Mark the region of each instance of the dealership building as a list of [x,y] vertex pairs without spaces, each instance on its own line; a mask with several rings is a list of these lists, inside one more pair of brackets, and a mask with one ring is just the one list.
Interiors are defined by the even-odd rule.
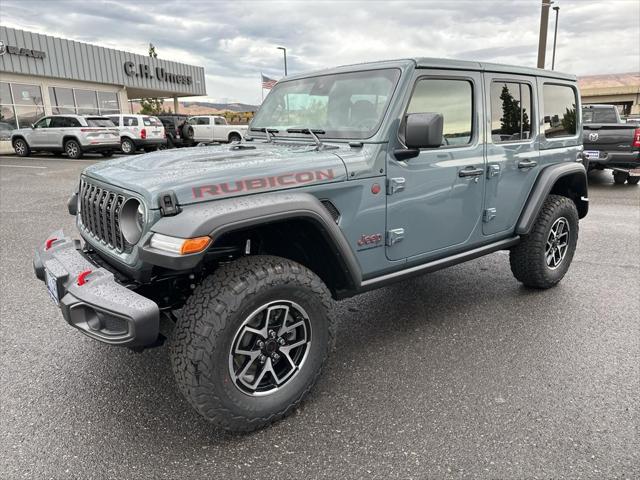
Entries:
[[178,112],[178,98],[206,95],[205,76],[203,67],[168,61],[31,32],[0,26],[0,125],[4,128],[24,128],[43,115],[67,113],[102,115],[120,113],[132,113],[130,100],[144,98],[173,98],[173,105],[168,105],[174,112]]

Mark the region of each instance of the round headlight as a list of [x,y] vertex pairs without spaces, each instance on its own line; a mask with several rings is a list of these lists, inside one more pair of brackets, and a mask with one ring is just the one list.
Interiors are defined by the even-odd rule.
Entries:
[[123,205],[120,216],[120,228],[125,239],[129,244],[134,245],[140,240],[143,232],[145,220],[145,207],[140,201],[134,198],[130,198]]

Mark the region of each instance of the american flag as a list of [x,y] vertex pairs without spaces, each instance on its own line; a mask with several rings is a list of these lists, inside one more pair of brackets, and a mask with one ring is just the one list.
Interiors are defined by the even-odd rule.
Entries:
[[277,80],[264,76],[266,75],[261,74],[262,80],[262,88],[265,89],[271,89],[276,85],[277,81]]

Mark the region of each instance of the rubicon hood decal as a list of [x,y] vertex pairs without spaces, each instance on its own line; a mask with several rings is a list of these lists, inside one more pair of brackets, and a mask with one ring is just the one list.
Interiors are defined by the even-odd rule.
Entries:
[[114,186],[135,192],[145,197],[145,201],[154,208],[158,205],[158,198],[161,193],[171,190],[175,193],[178,203],[182,205],[244,195],[302,187],[310,185],[342,181],[347,180],[347,171],[338,149],[319,151],[309,144],[273,144],[255,142],[255,149],[233,149],[228,146],[199,147],[168,150],[96,163],[84,170],[85,175]]
[[246,192],[277,189],[318,182],[330,181],[336,178],[334,170],[330,168],[328,169],[309,171],[304,171],[293,173],[287,173],[275,176],[269,176],[239,180],[234,182],[227,182],[215,184],[203,185],[193,188],[193,198],[198,199],[203,197],[224,195],[241,192]]

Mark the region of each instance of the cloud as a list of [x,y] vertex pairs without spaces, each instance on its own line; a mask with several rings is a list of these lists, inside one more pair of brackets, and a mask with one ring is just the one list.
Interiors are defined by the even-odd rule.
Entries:
[[[296,73],[349,63],[414,56],[443,57],[534,66],[536,61],[540,10],[540,0],[492,1],[370,1],[366,2],[334,1],[303,2],[299,1],[227,2],[162,0],[132,2],[124,0],[86,1],[2,0],[1,19],[5,25],[138,53],[146,54],[149,41],[155,45],[161,58],[205,66],[207,90],[210,99],[258,103],[260,99],[260,72],[277,79],[283,75],[282,53],[276,46],[287,46],[289,73]],[[556,68],[580,75],[640,71],[640,3],[635,0],[555,0],[560,7]],[[551,56],[554,16],[551,11],[547,59]]]

